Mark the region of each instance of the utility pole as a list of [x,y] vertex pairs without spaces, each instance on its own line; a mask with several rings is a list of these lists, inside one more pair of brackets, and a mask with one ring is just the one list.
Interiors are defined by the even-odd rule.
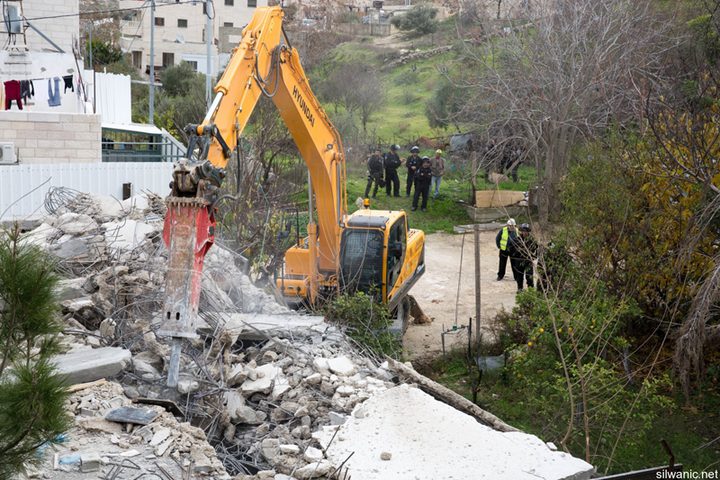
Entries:
[[149,73],[150,77],[149,94],[149,123],[154,125],[154,91],[155,77],[154,54],[155,5],[155,0],[151,0],[150,36],[150,62]]
[[207,57],[206,70],[206,98],[207,108],[210,108],[212,101],[212,57],[211,59],[212,51],[212,40],[214,36],[213,27],[214,10],[212,17],[210,12],[213,7],[212,0],[206,0],[206,37],[206,53]]
[[92,36],[94,24],[92,20],[90,24],[89,35],[88,45],[89,49],[89,64],[91,69],[94,70],[93,63],[93,53]]
[[476,337],[477,353],[479,357],[481,343],[481,333],[480,329],[481,315],[481,273],[480,250],[480,228],[477,222],[474,226],[474,242],[475,264],[475,327]]

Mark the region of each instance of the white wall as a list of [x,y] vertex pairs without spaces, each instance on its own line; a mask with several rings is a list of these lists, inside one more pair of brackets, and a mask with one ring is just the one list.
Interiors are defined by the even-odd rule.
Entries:
[[[33,80],[35,96],[29,100],[29,104],[23,106],[24,110],[58,113],[78,113],[85,112],[84,97],[78,86],[80,75],[85,83],[82,61],[77,62],[72,54],[65,54],[29,51],[25,56],[25,62],[19,65],[13,63],[13,59],[7,51],[0,51],[0,83],[10,80]],[[58,76],[59,80],[61,105],[54,107],[48,106],[48,80]],[[62,76],[73,75],[73,90],[69,89],[65,91]],[[11,105],[11,111],[20,111],[14,101]],[[4,105],[1,105],[0,110],[4,110]],[[54,80],[52,84],[54,89]]]
[[99,114],[102,119],[102,123],[125,124],[131,124],[131,79],[129,75],[124,75],[108,73],[85,71],[85,75],[88,80],[88,89],[90,96],[95,95],[94,106],[95,104],[95,113]]
[[101,124],[100,115],[51,113],[0,111],[0,142],[14,142],[20,164],[56,163],[82,163],[101,162]]
[[145,190],[165,196],[169,192],[168,185],[173,169],[173,163],[98,163],[96,164],[47,164],[0,166],[0,221],[41,217],[45,212],[43,206],[46,193],[52,187],[68,187],[82,192],[109,195],[122,200],[122,183],[133,183],[133,194],[138,194]]
[[[76,14],[79,10],[79,0],[23,0],[24,16],[36,27],[68,53],[72,53],[72,47],[73,37],[78,37],[79,27],[79,18]],[[31,29],[26,31],[28,48],[34,51],[53,50],[52,46]],[[0,32],[7,32],[4,22],[0,22]],[[19,2],[9,2],[17,5]],[[42,17],[57,17],[55,18],[40,18]],[[58,18],[61,15],[70,15]]]

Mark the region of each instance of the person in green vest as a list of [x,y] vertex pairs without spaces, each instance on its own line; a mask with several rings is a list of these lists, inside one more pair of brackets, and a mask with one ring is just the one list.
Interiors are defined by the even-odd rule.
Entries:
[[514,219],[510,218],[502,229],[498,233],[496,237],[496,244],[499,251],[499,269],[497,275],[497,280],[499,281],[503,279],[505,275],[509,254],[509,250],[511,243],[517,235],[516,230],[516,223]]

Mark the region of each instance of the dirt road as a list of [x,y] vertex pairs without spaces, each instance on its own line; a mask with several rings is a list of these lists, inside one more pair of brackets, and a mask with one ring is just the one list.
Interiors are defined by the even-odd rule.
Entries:
[[[467,325],[469,318],[475,316],[474,249],[473,232],[465,235],[463,248],[463,235],[439,234],[431,234],[426,237],[426,272],[414,287],[411,292],[427,315],[435,320],[430,324],[420,325],[410,325],[404,337],[404,347],[409,360],[415,360],[436,355],[442,351],[441,336],[443,329],[451,329],[456,323],[457,316],[457,325]],[[480,232],[482,317],[481,326],[484,335],[492,334],[490,323],[501,309],[511,310],[515,303],[516,285],[512,277],[509,263],[504,281],[496,281],[498,265],[498,253],[495,243],[495,231]],[[466,330],[460,330],[446,336],[446,348],[458,343],[467,344]],[[462,269],[458,294],[458,279],[460,272],[461,250],[462,252]]]

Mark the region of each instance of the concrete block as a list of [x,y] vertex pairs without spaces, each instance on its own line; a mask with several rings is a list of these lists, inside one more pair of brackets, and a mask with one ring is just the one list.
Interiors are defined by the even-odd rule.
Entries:
[[115,347],[104,347],[101,348],[77,351],[66,354],[56,356],[53,361],[57,368],[59,374],[65,377],[68,384],[73,384],[94,381],[102,378],[114,376],[124,369],[129,363],[131,358],[131,354],[129,350]]
[[85,473],[98,471],[100,468],[100,455],[96,452],[81,453],[81,464],[80,468],[81,472]]

